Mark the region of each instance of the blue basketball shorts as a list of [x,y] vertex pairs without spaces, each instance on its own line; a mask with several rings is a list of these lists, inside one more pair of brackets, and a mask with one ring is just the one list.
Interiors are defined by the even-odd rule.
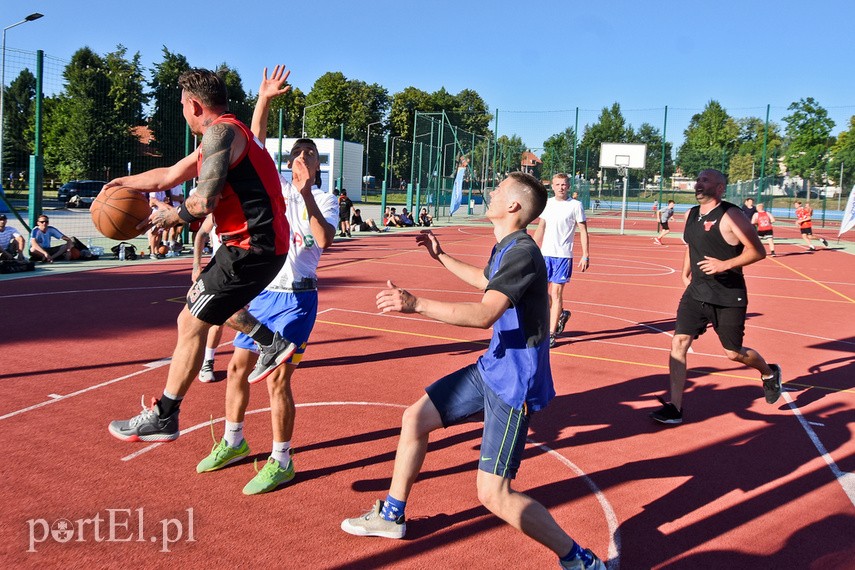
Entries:
[[[297,292],[279,292],[264,290],[250,303],[249,312],[263,324],[298,346],[293,356],[288,359],[285,363],[297,365],[301,360],[316,319],[318,306],[318,294],[316,290]],[[243,333],[237,333],[234,342],[234,347],[257,351],[257,345],[249,336]]]
[[548,282],[562,284],[568,282],[572,275],[573,268],[572,259],[545,256],[544,259],[546,263]]

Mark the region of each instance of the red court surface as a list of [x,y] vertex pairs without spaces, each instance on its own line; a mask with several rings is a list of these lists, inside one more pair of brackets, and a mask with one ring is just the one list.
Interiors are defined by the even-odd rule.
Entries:
[[[194,384],[181,409],[182,437],[170,444],[121,443],[107,433],[108,422],[137,414],[140,397],[160,396],[175,339],[175,322],[190,280],[190,259],[127,263],[116,267],[0,282],[3,323],[0,417],[0,444],[4,451],[0,567],[258,567],[327,569],[557,567],[553,554],[490,515],[478,502],[474,485],[481,424],[468,424],[434,434],[423,472],[408,503],[408,535],[403,541],[353,537],[339,530],[340,520],[363,512],[388,489],[401,413],[433,379],[474,361],[485,348],[490,331],[452,327],[414,315],[378,315],[373,298],[388,278],[417,295],[453,300],[476,300],[481,297],[416,248],[412,231],[338,241],[321,261],[320,314],[304,361],[296,375],[295,481],[270,494],[245,498],[240,491],[269,453],[271,437],[266,389],[254,386],[245,431],[252,458],[218,472],[196,475],[195,466],[212,448],[210,420],[218,440],[222,434],[224,383]],[[694,343],[682,426],[657,426],[647,416],[666,389],[669,346],[681,284],[678,272],[685,251],[677,237],[653,246],[649,220],[628,229],[650,229],[644,235],[618,235],[615,218],[592,218],[591,270],[574,275],[565,297],[572,316],[551,357],[557,398],[532,420],[529,445],[515,487],[541,501],[571,536],[609,561],[609,568],[855,568],[855,256],[837,248],[808,254],[793,238],[778,245],[779,255],[747,268],[750,299],[746,343],[783,368],[787,391],[775,405],[766,405],[757,373],[728,361],[711,331]],[[488,226],[436,228],[446,252],[482,266],[495,240]],[[215,359],[218,379],[223,380],[231,349],[229,332]]]

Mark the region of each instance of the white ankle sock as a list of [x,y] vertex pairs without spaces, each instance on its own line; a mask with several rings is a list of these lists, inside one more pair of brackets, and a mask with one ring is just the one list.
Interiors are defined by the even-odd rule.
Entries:
[[224,438],[229,446],[233,448],[237,448],[240,445],[244,438],[243,431],[244,422],[240,422],[236,423],[226,420]]
[[271,457],[278,461],[282,468],[286,467],[290,459],[290,448],[291,446],[290,441],[286,442],[278,442],[274,441],[272,449]]
[[210,348],[206,347],[205,350],[205,360],[214,360],[215,356],[216,348]]

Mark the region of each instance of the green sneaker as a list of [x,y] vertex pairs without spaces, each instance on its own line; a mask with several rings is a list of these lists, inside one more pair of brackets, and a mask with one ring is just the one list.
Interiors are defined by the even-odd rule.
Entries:
[[218,470],[231,464],[248,455],[250,450],[245,439],[241,442],[240,446],[236,448],[230,447],[223,438],[219,443],[215,444],[212,449],[211,453],[198,464],[196,469],[198,473],[208,472]]
[[260,494],[272,491],[282,485],[291,481],[295,476],[293,457],[289,462],[285,469],[281,469],[281,464],[270,456],[264,466],[250,482],[243,488],[243,494],[248,495]]

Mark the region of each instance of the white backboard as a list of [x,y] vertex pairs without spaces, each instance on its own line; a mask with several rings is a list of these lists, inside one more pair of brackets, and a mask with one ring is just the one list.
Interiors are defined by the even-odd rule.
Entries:
[[600,168],[615,168],[644,169],[646,165],[647,144],[615,143],[601,143],[600,154]]

